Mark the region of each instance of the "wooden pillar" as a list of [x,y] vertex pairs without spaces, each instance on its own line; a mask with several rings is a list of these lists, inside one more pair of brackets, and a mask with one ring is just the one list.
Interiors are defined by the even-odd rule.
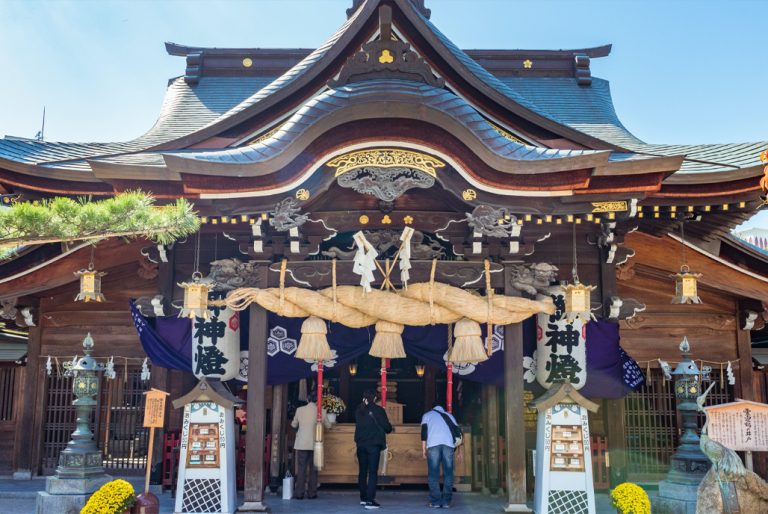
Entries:
[[626,442],[625,400],[623,398],[612,400],[606,400],[605,407],[606,434],[608,439],[608,451],[609,477],[611,487],[615,487],[627,480]]
[[[16,397],[21,399],[22,403],[20,412],[16,422],[14,449],[14,469],[13,478],[18,480],[31,479],[38,464],[32,460],[39,452],[32,448],[39,444],[41,440],[40,434],[35,434],[33,427],[38,426],[35,422],[35,417],[37,406],[38,388],[45,385],[40,383],[40,372],[41,364],[40,359],[41,337],[42,330],[40,326],[43,320],[38,320],[38,326],[29,328],[27,363],[23,377],[23,389],[17,391]],[[22,384],[17,380],[17,386]]]
[[238,508],[238,512],[264,512],[268,510],[264,502],[264,479],[265,431],[266,411],[265,400],[267,376],[267,365],[266,342],[268,334],[268,323],[266,310],[255,304],[249,307],[249,354],[248,377],[247,416],[246,450],[244,503]]
[[532,512],[527,506],[526,481],[526,457],[524,413],[523,342],[523,332],[521,323],[505,326],[504,355],[505,418],[506,477],[507,505],[504,512]]
[[[169,382],[169,369],[158,366],[151,366],[150,387],[169,392],[168,388]],[[152,457],[153,466],[162,466],[163,458],[163,443],[166,428],[162,427],[156,435],[160,444],[155,444]],[[164,419],[168,420],[172,405],[170,401],[165,404],[166,410]]]
[[270,477],[270,490],[274,493],[276,493],[281,483],[281,468],[285,446],[284,444],[285,420],[285,410],[287,399],[287,384],[281,384],[272,386],[271,436]]
[[745,317],[743,313],[744,309],[740,307],[737,313],[737,348],[739,359],[738,375],[737,382],[741,391],[740,398],[745,400],[756,401],[752,364],[751,339],[751,331],[742,329]]
[[492,384],[483,384],[482,388],[483,410],[483,461],[485,465],[485,476],[486,478],[484,486],[488,489],[491,494],[496,494],[500,486],[500,462],[499,433],[499,407],[498,390],[496,386]]

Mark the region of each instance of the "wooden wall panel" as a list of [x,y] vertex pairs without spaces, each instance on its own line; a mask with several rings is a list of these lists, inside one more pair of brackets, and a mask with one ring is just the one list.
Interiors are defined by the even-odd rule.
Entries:
[[683,337],[687,336],[691,345],[694,358],[714,361],[739,360],[736,319],[737,299],[724,292],[701,287],[699,293],[704,303],[696,305],[674,305],[670,303],[674,289],[674,283],[672,279],[638,263],[633,277],[618,282],[619,295],[623,298],[633,298],[647,305],[646,311],[638,314],[632,319],[621,323],[621,338],[624,349],[638,361],[661,359],[673,361],[678,361],[680,357],[678,346]]

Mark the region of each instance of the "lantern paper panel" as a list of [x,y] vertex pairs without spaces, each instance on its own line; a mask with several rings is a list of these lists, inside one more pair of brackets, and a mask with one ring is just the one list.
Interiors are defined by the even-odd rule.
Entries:
[[[538,314],[536,329],[537,337],[536,364],[536,378],[541,386],[548,389],[555,383],[569,380],[575,389],[580,389],[585,385],[587,377],[586,366],[586,321],[578,317],[570,323],[566,311],[566,302],[562,287],[553,287],[548,291],[555,305],[555,312],[551,315],[543,313]],[[547,297],[539,296],[540,301]]]
[[241,354],[240,349],[240,313],[227,308],[212,307],[208,318],[195,317],[193,324],[193,372],[197,378],[217,378],[224,381],[237,377],[240,371]]
[[209,284],[200,282],[196,281],[177,284],[184,289],[184,300],[183,307],[179,313],[179,317],[200,318],[207,319],[209,315],[208,308]]
[[675,278],[675,295],[670,303],[677,304],[702,304],[701,298],[698,295],[697,286],[698,280],[702,275],[698,273],[693,273],[688,270],[687,267],[683,267],[679,273],[670,276]]

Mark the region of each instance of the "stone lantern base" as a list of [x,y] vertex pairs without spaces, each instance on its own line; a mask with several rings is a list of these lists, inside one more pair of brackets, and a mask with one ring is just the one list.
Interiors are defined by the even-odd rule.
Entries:
[[113,479],[110,475],[102,474],[101,475],[87,478],[61,478],[53,476],[46,478],[46,490],[38,492],[36,508],[36,514],[78,514],[84,506],[91,494],[103,485]]
[[709,461],[705,458],[696,458],[699,456],[690,456],[684,459],[676,455],[672,457],[671,469],[667,478],[658,484],[658,498],[653,504],[653,512],[663,514],[695,514],[698,496],[698,489],[701,481],[709,466]]

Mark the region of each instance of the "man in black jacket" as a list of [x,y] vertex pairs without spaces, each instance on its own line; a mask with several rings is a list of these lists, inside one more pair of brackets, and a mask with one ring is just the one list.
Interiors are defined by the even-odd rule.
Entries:
[[355,442],[357,446],[357,455],[359,467],[359,475],[358,479],[360,494],[360,504],[364,505],[366,509],[377,509],[381,507],[375,500],[377,485],[377,476],[381,453],[386,447],[386,434],[391,433],[393,429],[383,408],[376,404],[377,395],[375,390],[367,390],[363,395],[363,400],[355,413],[356,428],[355,433]]

